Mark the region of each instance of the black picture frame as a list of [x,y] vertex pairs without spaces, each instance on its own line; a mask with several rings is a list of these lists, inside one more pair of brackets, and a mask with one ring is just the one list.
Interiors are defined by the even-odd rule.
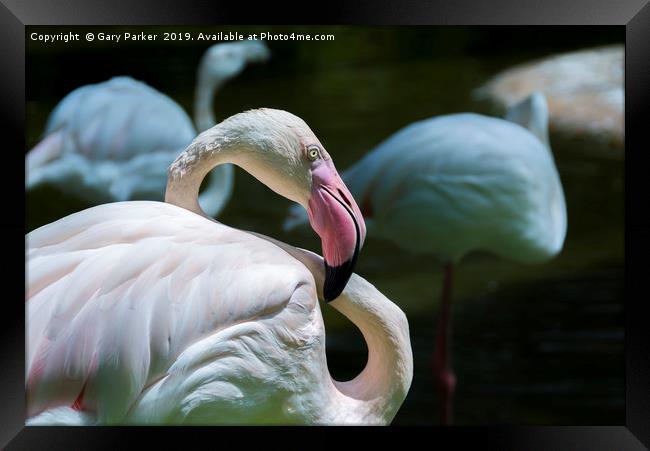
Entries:
[[[647,257],[650,242],[649,183],[647,158],[649,151],[644,134],[650,121],[650,6],[647,0],[610,1],[606,0],[550,0],[543,2],[531,0],[500,0],[496,1],[444,0],[421,2],[360,1],[354,2],[333,1],[319,5],[279,5],[276,1],[253,5],[244,2],[161,0],[128,1],[74,0],[55,2],[44,0],[0,0],[0,46],[4,62],[0,85],[5,169],[0,177],[5,211],[0,220],[4,241],[4,311],[0,336],[2,363],[0,367],[0,446],[10,449],[112,449],[136,446],[136,438],[150,444],[162,443],[169,447],[176,441],[199,448],[201,439],[211,447],[223,446],[224,432],[207,428],[123,427],[101,428],[24,427],[24,310],[20,303],[20,278],[24,276],[24,251],[25,217],[23,172],[12,168],[22,168],[25,142],[25,25],[143,25],[255,23],[283,24],[296,23],[388,25],[624,25],[626,32],[625,75],[625,213],[626,417],[624,425],[592,427],[468,427],[436,428],[426,433],[433,444],[448,443],[455,447],[474,446],[491,449],[515,449],[628,450],[650,448],[650,336],[646,326],[649,302],[643,290],[650,268]],[[323,432],[321,427],[312,432],[298,429],[287,430],[265,429],[265,440],[284,439],[290,434]],[[386,432],[372,433],[382,438]]]

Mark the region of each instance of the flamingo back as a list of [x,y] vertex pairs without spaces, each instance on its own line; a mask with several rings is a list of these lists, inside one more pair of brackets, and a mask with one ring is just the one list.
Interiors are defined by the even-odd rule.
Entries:
[[[309,420],[307,394],[328,379],[324,353],[324,330],[312,275],[304,266],[280,248],[249,233],[233,229],[170,204],[156,202],[138,201],[102,205],[79,212],[27,234],[27,381],[28,417],[52,420],[57,410],[81,412],[90,421],[101,423],[219,423],[272,422],[290,423]],[[69,415],[61,413],[61,422],[67,423]]]
[[395,133],[343,174],[343,178],[357,200],[371,215],[369,225],[370,233],[389,240],[414,252],[436,253],[447,259],[457,260],[472,250],[485,250],[519,261],[543,261],[557,254],[562,247],[566,231],[566,207],[561,183],[551,151],[534,135],[519,125],[500,119],[467,113],[443,116],[416,122]]

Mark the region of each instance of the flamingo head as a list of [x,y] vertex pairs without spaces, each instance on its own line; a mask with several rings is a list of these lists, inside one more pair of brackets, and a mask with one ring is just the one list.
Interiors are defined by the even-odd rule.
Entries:
[[268,61],[270,57],[270,51],[264,42],[255,40],[245,40],[241,41],[231,42],[217,44],[209,48],[205,53],[201,62],[200,71],[201,76],[213,84],[220,84],[240,74],[248,64],[264,62]]
[[[187,151],[177,158],[169,172],[172,180],[194,161],[198,161],[193,154],[194,149],[202,149],[208,155],[218,155],[222,162],[229,162],[241,167],[275,192],[303,206],[307,212],[311,226],[320,237],[325,265],[324,299],[328,302],[338,297],[345,287],[353,271],[358,255],[366,236],[366,228],[362,214],[353,197],[338,173],[330,156],[303,119],[285,111],[266,108],[260,108],[232,116],[198,136]],[[169,185],[166,199],[173,198],[174,194]],[[206,163],[206,171],[210,170],[214,164]]]
[[333,300],[339,296],[353,272],[359,252],[365,239],[366,229],[362,214],[353,197],[339,175],[331,159],[323,147],[317,144],[307,145],[305,150],[311,163],[311,188],[306,210],[312,227],[321,239],[326,272],[324,288],[324,297],[326,302]]

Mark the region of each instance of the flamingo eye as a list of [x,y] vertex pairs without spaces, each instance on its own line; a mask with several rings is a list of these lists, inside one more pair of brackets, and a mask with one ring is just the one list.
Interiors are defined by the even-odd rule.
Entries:
[[318,147],[314,146],[312,146],[308,148],[308,156],[311,161],[315,161],[320,155],[320,153]]

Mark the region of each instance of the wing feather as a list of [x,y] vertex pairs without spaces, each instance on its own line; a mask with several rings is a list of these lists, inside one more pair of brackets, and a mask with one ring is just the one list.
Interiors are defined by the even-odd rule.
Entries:
[[[280,248],[256,236],[230,228],[169,204],[142,201],[107,204],[86,210],[36,230],[28,235],[27,264],[27,376],[28,410],[30,416],[58,407],[79,404],[84,411],[95,412],[98,421],[109,423],[121,422],[145,389],[160,380],[168,380],[170,374],[188,374],[182,362],[192,361],[192,367],[199,368],[204,360],[244,354],[242,349],[233,350],[233,346],[244,346],[248,362],[237,373],[260,370],[249,354],[263,351],[290,366],[287,354],[302,326],[315,322],[314,310],[318,309],[313,278],[306,268]],[[196,357],[189,349],[211,336],[213,346],[205,358]],[[190,381],[174,385],[181,392],[197,385]],[[211,378],[201,390],[225,384]],[[260,338],[277,345],[255,349]],[[309,291],[309,295],[293,296],[297,289]],[[288,308],[292,299],[301,306]],[[225,342],[236,336],[236,343]]]

